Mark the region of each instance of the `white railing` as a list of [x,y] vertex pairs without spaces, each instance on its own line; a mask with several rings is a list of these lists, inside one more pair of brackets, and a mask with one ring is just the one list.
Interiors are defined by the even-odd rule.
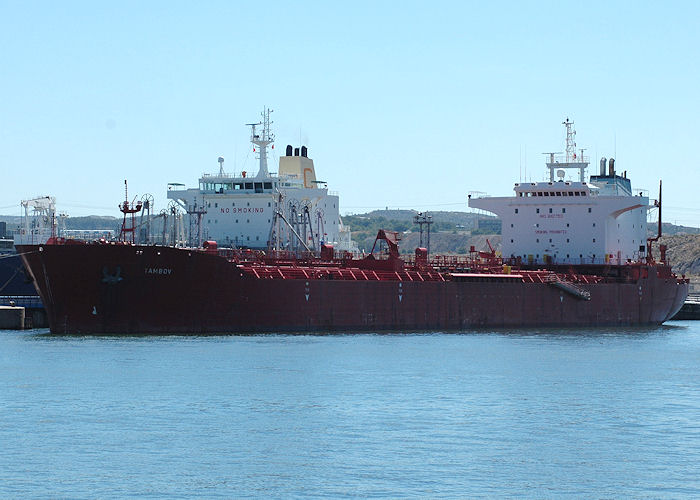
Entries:
[[[590,163],[590,156],[583,156],[576,154],[575,158],[571,158],[567,161],[566,155],[554,155],[554,164],[561,163],[577,164],[578,163]],[[547,164],[553,164],[550,162],[550,158],[548,155],[547,160]]]

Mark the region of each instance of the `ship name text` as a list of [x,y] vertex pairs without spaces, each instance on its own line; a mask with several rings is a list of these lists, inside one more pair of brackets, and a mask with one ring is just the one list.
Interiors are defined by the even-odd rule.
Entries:
[[148,275],[171,275],[172,273],[172,269],[170,268],[147,267],[146,267],[145,270],[145,274]]

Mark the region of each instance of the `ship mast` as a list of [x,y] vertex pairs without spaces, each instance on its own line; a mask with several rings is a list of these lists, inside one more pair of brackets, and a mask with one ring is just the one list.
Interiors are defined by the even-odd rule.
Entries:
[[566,163],[569,163],[576,159],[576,145],[575,141],[576,131],[572,129],[574,122],[569,120],[568,116],[562,124],[566,127]]
[[125,243],[129,242],[133,245],[135,242],[135,233],[136,227],[135,218],[135,214],[141,211],[143,203],[140,199],[135,205],[129,202],[127,180],[124,181],[125,193],[125,201],[118,206],[123,215],[123,220],[120,232],[120,241]]
[[549,157],[549,161],[546,164],[549,171],[549,182],[554,182],[555,171],[559,177],[563,179],[564,171],[559,169],[579,169],[579,182],[585,182],[585,170],[588,166],[588,162],[589,158],[583,155],[583,149],[579,157],[576,153],[576,141],[575,143],[576,132],[573,128],[574,122],[567,117],[562,123],[566,129],[566,152],[564,157],[558,157],[559,152],[543,153]]
[[[246,125],[251,127],[251,137],[250,141],[255,145],[254,151],[259,151],[259,170],[256,178],[265,178],[269,177],[269,174],[267,162],[267,145],[274,143],[274,135],[270,130],[270,124],[273,123],[270,119],[270,114],[273,110],[264,108],[262,114],[262,121],[257,123],[248,123]],[[262,132],[258,133],[255,128],[258,126],[262,126]]]

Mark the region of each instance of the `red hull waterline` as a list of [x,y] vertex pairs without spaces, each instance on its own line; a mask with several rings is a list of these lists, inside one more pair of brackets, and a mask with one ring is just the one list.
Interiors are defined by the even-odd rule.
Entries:
[[[657,325],[672,317],[683,304],[688,292],[688,281],[674,276],[667,265],[640,265],[634,278],[627,277],[577,285],[578,294],[549,282],[527,282],[518,275],[485,275],[427,272],[378,272],[316,266],[270,267],[263,273],[214,253],[168,247],[115,244],[49,244],[18,247],[46,308],[52,334],[188,334],[306,332],[463,330],[478,327],[568,327],[627,325]],[[344,279],[332,279],[335,272]]]

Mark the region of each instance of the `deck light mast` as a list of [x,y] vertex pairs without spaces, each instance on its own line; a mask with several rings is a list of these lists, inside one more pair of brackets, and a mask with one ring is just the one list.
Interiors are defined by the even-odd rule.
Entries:
[[[131,235],[129,237],[131,245],[135,243],[135,231],[136,227],[135,218],[135,214],[141,211],[143,204],[141,200],[137,201],[135,205],[128,200],[128,191],[127,180],[125,180],[125,201],[118,206],[123,215],[123,220],[120,233],[120,240],[126,243],[127,241],[127,234]],[[128,216],[130,216],[130,221],[127,223]]]

